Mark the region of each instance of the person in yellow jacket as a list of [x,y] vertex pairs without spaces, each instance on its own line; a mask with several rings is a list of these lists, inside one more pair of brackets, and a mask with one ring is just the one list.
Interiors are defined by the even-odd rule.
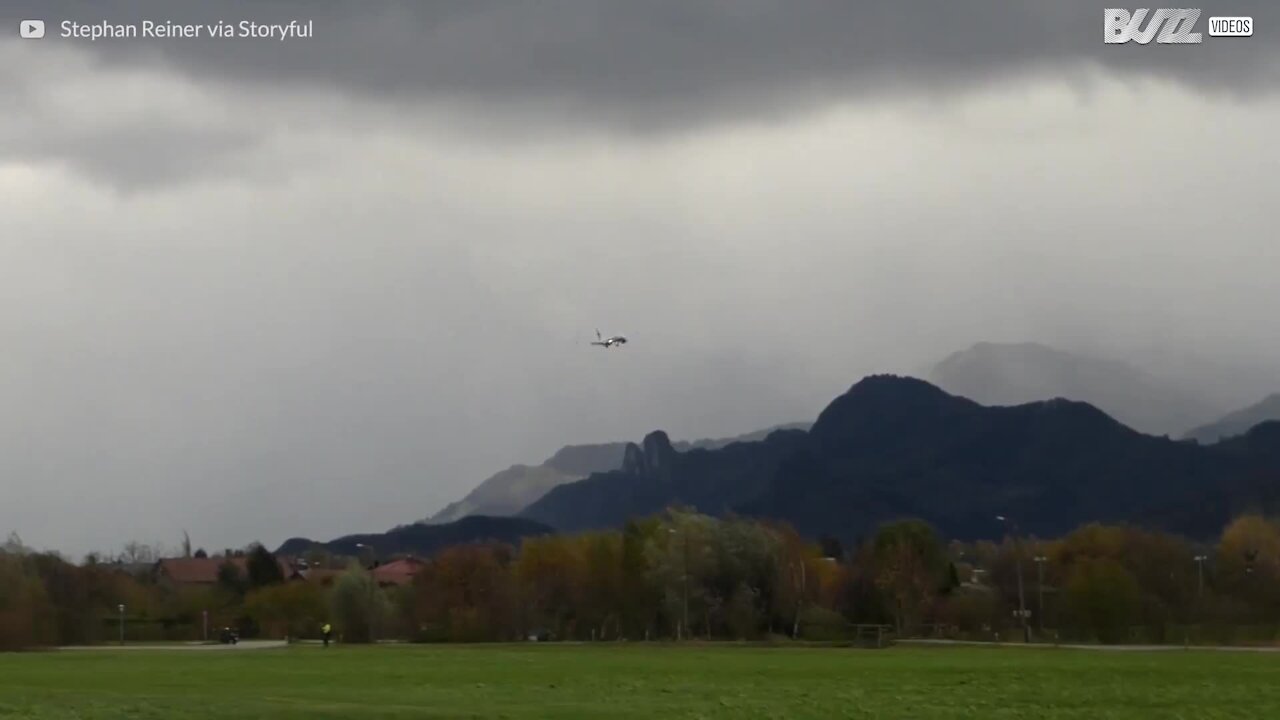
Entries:
[[323,624],[321,629],[323,642],[324,646],[328,648],[333,627],[327,622]]

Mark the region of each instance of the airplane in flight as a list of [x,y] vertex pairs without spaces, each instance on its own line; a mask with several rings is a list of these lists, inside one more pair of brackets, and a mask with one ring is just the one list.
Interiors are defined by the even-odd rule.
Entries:
[[627,343],[626,337],[619,335],[612,336],[604,339],[598,329],[596,331],[597,341],[590,343],[592,346],[599,346],[608,349],[616,346],[620,346]]

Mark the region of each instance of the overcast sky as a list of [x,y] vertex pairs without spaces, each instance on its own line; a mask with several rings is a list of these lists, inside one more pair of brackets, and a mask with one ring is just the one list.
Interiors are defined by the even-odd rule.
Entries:
[[[678,438],[722,436],[815,416],[828,401],[869,371],[917,372],[976,341],[1038,341],[1130,360],[1201,385],[1228,403],[1280,388],[1276,218],[1280,89],[1280,9],[1249,1],[1203,4],[1202,45],[1104,46],[1101,5],[1075,2],[793,2],[757,0],[599,2],[183,3],[6,2],[0,21],[0,533],[16,530],[28,544],[78,555],[137,540],[176,545],[184,529],[207,549],[378,530],[426,516],[512,462],[538,463],[562,444],[637,438],[658,427]],[[60,21],[138,23],[144,21],[314,21],[312,40],[74,40],[57,38]],[[1209,38],[1208,15],[1253,15],[1254,38]],[[632,338],[621,352],[585,346],[596,328]],[[18,40],[17,21],[46,19],[45,40]]]

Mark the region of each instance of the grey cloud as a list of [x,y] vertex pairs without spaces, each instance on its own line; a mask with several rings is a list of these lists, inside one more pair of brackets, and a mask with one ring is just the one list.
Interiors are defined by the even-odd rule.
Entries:
[[1048,72],[1083,64],[1184,80],[1208,91],[1246,92],[1274,88],[1280,79],[1280,8],[1260,0],[1218,0],[1203,6],[1202,32],[1210,14],[1254,15],[1258,29],[1251,39],[1206,38],[1199,47],[1107,46],[1102,42],[1102,6],[1042,0],[1027,2],[883,2],[751,0],[652,0],[633,2],[459,0],[411,3],[224,2],[180,5],[154,0],[145,3],[79,2],[29,4],[50,19],[137,21],[145,18],[203,22],[249,18],[264,22],[314,19],[316,39],[301,41],[101,41],[90,46],[104,61],[118,63],[164,62],[193,75],[275,85],[308,84],[368,98],[515,105],[569,119],[639,130],[671,128],[729,117],[777,115],[870,91],[961,87],[1031,72]]
[[236,160],[252,149],[257,139],[242,131],[209,129],[198,130],[158,125],[154,127],[132,126],[110,131],[37,136],[32,140],[10,143],[12,157],[47,160],[52,158],[75,167],[93,179],[105,182],[123,191],[138,191],[183,181],[197,176],[205,178],[236,174]]
[[[110,75],[98,73],[92,64],[66,55],[53,56],[43,65],[27,66],[14,62],[22,57],[17,48],[0,46],[0,92],[13,99],[13,109],[0,113],[0,161],[50,162],[70,166],[90,177],[125,191],[144,190],[196,177],[225,176],[243,171],[243,161],[264,137],[254,118],[232,117],[212,99],[158,73]],[[175,90],[187,92],[184,97],[156,97]]]

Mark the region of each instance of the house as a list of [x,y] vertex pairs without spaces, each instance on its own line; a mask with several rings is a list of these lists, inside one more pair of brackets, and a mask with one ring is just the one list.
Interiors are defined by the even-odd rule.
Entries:
[[[427,564],[423,561],[413,557],[402,557],[374,566],[369,571],[381,587],[411,585],[415,575]],[[296,573],[299,578],[329,588],[347,570],[328,567],[303,567]]]
[[157,561],[152,569],[157,583],[163,583],[186,586],[191,585],[212,585],[217,583],[219,570],[224,561],[222,557],[208,557],[204,558],[167,558]]

